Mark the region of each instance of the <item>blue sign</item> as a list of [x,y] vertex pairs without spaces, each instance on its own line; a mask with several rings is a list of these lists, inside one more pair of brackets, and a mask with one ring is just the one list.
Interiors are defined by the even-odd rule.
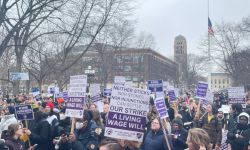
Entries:
[[31,106],[32,105],[19,105],[15,106],[15,111],[17,120],[32,120],[34,119],[34,115],[33,110]]
[[111,96],[112,90],[113,89],[104,89],[103,91],[103,95],[109,97]]
[[159,92],[163,92],[163,80],[149,80],[148,83],[148,89],[153,93]]
[[205,98],[206,96],[206,95],[208,88],[208,83],[199,81],[197,87],[197,89],[196,96],[200,98]]
[[37,87],[33,87],[32,89],[32,93],[34,97],[35,97],[40,94],[40,89]]

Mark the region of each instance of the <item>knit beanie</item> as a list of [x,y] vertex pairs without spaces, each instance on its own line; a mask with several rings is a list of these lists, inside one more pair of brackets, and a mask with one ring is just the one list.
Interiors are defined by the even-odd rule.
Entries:
[[177,124],[182,127],[183,125],[183,123],[181,119],[179,118],[175,118],[174,120],[173,118],[172,124],[175,124],[173,123]]

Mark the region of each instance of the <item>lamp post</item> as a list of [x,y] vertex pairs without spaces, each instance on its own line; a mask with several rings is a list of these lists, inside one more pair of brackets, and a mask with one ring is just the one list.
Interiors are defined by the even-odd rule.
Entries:
[[88,66],[88,68],[83,72],[87,75],[89,82],[89,87],[91,83],[91,81],[90,77],[93,77],[95,75],[95,71],[96,70],[92,69],[92,66]]

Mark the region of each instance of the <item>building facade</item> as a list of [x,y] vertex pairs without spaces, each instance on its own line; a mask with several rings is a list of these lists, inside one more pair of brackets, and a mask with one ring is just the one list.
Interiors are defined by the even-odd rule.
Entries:
[[209,81],[209,87],[212,92],[215,92],[220,91],[232,86],[232,81],[228,74],[226,73],[211,73],[209,77],[208,83]]
[[175,36],[174,45],[174,60],[177,64],[178,63],[179,80],[181,82],[182,82],[186,83],[187,81],[188,76],[187,65],[187,43],[185,37],[181,35],[180,35],[176,37]]

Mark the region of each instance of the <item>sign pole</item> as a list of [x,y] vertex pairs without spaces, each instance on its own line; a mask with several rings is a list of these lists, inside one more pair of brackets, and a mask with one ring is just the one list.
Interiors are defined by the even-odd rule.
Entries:
[[73,116],[71,126],[71,132],[69,133],[74,133],[74,129],[75,125],[74,127],[75,122],[75,118]]
[[168,147],[168,150],[172,150],[171,149],[167,135],[165,127],[163,122],[164,120],[165,119],[161,119],[161,123],[163,127],[164,136]]
[[[25,125],[28,130],[28,123],[26,119],[25,121]],[[28,136],[28,142],[30,148],[31,146],[31,145],[29,137]]]

